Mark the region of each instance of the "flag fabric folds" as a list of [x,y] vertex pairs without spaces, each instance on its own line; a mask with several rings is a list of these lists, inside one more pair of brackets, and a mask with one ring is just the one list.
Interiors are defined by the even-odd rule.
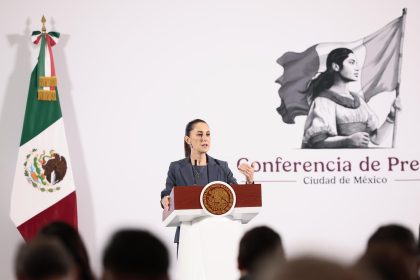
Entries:
[[28,240],[35,236],[40,228],[49,223],[56,220],[64,221],[77,229],[77,212],[75,187],[59,100],[52,47],[58,42],[59,32],[45,32],[35,31],[32,35],[33,42],[40,46],[39,60],[31,75],[23,127],[12,192],[10,216],[24,239]]
[[283,121],[290,124],[294,123],[295,117],[301,115],[307,115],[310,106],[305,91],[310,81],[319,73],[326,69],[326,60],[329,52],[336,48],[347,48],[352,49],[358,60],[361,71],[359,80],[351,83],[350,88],[353,92],[356,92],[365,97],[366,103],[372,97],[381,92],[392,91],[396,89],[398,83],[399,61],[403,32],[403,15],[388,24],[376,32],[357,41],[345,43],[321,43],[310,47],[305,51],[300,53],[292,52],[288,52],[281,56],[277,61],[284,69],[283,75],[275,81],[281,85],[278,92],[281,100],[281,104],[277,109],[278,113],[282,116]]

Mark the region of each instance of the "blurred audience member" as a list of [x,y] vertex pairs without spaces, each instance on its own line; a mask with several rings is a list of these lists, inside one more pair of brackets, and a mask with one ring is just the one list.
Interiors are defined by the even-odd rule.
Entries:
[[77,280],[73,260],[58,240],[41,238],[37,238],[21,246],[18,250],[15,262],[15,269],[16,279],[21,280]]
[[368,240],[367,249],[368,251],[372,246],[376,246],[382,244],[387,244],[392,243],[404,250],[407,254],[412,255],[416,255],[417,249],[417,244],[416,239],[412,231],[405,227],[400,225],[395,224],[392,224],[379,227]]
[[392,224],[379,227],[368,240],[367,248],[365,253],[358,262],[358,266],[360,266],[370,270],[378,275],[383,280],[402,280],[400,279],[413,280],[418,279],[417,270],[417,243],[414,234],[407,228],[400,225]]
[[47,238],[52,237],[58,239],[73,259],[76,266],[78,278],[76,279],[83,280],[94,280],[95,278],[90,266],[88,254],[80,235],[74,228],[66,223],[57,221],[49,224],[40,230],[39,235]]
[[238,266],[241,276],[240,280],[244,280],[255,279],[256,277],[263,278],[270,278],[275,271],[285,260],[285,255],[280,235],[270,228],[265,226],[256,227],[246,232],[240,241],[238,259]]
[[367,278],[368,276],[354,269],[350,269],[331,261],[313,257],[303,257],[287,262],[279,272],[277,276],[273,279],[278,280],[380,280],[375,278]]
[[381,244],[377,245],[372,245],[361,258],[358,263],[358,267],[370,271],[376,275],[382,280],[412,280],[416,279],[416,262],[410,257],[399,247],[394,244]]
[[420,224],[419,226],[419,233],[417,241],[418,244],[417,249],[417,273],[418,277],[416,278],[420,279]]
[[103,259],[103,280],[168,280],[169,276],[168,272],[169,266],[169,257],[167,249],[163,243],[153,235],[147,231],[131,229],[119,231],[113,235],[104,252]]

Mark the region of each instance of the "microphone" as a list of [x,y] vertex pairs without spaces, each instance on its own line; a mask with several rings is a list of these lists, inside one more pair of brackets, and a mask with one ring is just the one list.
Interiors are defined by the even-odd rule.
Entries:
[[199,177],[200,179],[200,175],[199,173],[194,166],[197,166],[197,162],[198,162],[195,158],[194,162],[193,166],[192,166],[194,178],[194,185],[197,185],[198,183]]

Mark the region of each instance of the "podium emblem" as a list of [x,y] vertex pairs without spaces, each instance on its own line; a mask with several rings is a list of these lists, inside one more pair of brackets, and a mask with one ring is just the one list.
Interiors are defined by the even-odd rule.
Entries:
[[219,216],[228,215],[235,206],[236,202],[236,196],[234,191],[231,186],[223,182],[219,181],[215,181],[208,184],[204,187],[201,193],[200,200],[202,208],[207,212],[212,215]]

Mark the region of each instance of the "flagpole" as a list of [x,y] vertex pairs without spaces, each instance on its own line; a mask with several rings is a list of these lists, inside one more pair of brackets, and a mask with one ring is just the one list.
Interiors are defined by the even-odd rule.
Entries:
[[[398,72],[397,81],[396,92],[396,96],[398,99],[400,93],[401,75],[402,62],[403,52],[403,47],[405,32],[405,27],[407,11],[407,8],[403,8],[402,17],[402,28],[401,41],[399,55]],[[393,148],[395,148],[397,131],[397,121],[398,111],[396,108],[395,113],[395,117],[393,130],[392,147]]]

